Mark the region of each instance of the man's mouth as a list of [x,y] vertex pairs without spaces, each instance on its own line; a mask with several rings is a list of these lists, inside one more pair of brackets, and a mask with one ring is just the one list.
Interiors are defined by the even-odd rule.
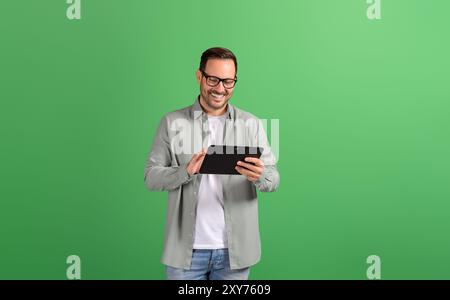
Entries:
[[222,100],[226,97],[225,96],[224,94],[221,94],[213,92],[209,94],[213,97],[211,98],[214,98],[216,100]]

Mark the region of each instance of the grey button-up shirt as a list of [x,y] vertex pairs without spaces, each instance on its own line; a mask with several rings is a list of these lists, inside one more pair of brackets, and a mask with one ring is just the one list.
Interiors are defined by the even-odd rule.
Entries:
[[[188,175],[186,168],[193,154],[208,146],[208,123],[207,115],[202,109],[197,98],[193,105],[167,114],[161,120],[148,157],[145,165],[144,181],[147,188],[152,191],[168,191],[168,201],[164,248],[161,262],[166,265],[179,268],[190,269],[195,233],[196,211],[201,174]],[[223,188],[224,210],[228,248],[231,269],[237,269],[247,267],[255,264],[260,260],[261,250],[258,215],[257,189],[262,192],[271,192],[277,189],[279,182],[279,175],[276,165],[276,160],[271,150],[261,121],[250,113],[240,110],[228,103],[227,116],[224,132],[223,144],[233,146],[258,146],[264,149],[261,158],[265,167],[263,174],[256,182],[252,182],[242,175],[218,175],[222,183]]]

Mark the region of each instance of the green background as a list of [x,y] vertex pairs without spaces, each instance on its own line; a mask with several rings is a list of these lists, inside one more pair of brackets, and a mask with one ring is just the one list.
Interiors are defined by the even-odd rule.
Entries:
[[215,45],[233,49],[239,60],[239,81],[232,99],[233,104],[262,118],[280,120],[280,148],[278,165],[281,177],[280,190],[270,194],[259,193],[262,260],[252,268],[250,279],[366,279],[366,258],[372,254],[380,256],[382,279],[450,278],[450,113],[449,0],[382,0],[382,20],[371,21],[366,18],[366,0],[262,0],[196,1],[154,0],[144,1],[82,0],[81,20],[66,19],[66,1],[31,1],[1,0],[0,5],[0,142],[1,156],[0,179],[0,278],[35,279],[66,279],[66,257],[72,254],[81,256],[81,279],[164,279],[164,270],[159,261],[162,251],[167,193],[146,191],[143,180],[145,161],[159,120],[165,113],[191,104],[198,93],[195,74],[202,51]]

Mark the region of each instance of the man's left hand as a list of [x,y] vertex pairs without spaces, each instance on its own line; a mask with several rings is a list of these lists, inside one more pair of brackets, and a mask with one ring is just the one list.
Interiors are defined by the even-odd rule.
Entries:
[[238,161],[237,165],[235,168],[239,174],[246,176],[249,181],[254,182],[258,180],[262,174],[264,170],[264,165],[262,161],[260,159],[252,157],[245,157],[245,162],[241,161]]

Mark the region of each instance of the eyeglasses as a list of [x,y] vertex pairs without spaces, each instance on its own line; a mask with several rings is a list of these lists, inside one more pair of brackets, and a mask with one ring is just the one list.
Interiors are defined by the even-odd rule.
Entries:
[[237,77],[236,77],[233,79],[228,78],[224,79],[219,78],[215,76],[211,76],[206,73],[207,72],[201,71],[202,75],[206,78],[206,84],[212,87],[216,87],[221,81],[223,84],[224,88],[230,89],[234,87],[237,81]]

